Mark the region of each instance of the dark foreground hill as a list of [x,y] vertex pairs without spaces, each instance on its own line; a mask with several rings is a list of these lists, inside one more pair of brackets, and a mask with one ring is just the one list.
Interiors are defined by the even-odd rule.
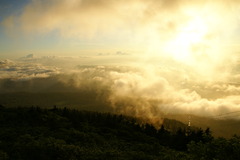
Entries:
[[[38,107],[24,108],[7,108],[0,106],[0,159],[23,160],[48,160],[52,159],[67,160],[99,160],[103,159],[118,160],[172,160],[176,159],[188,160],[205,159],[209,160],[214,159],[237,159],[240,155],[240,138],[236,136],[228,140],[222,138],[214,139],[209,129],[205,130],[182,127],[177,129],[160,127],[162,128],[157,129],[150,124],[141,121],[132,117],[107,113],[71,110],[66,108],[62,109],[55,108],[49,109],[42,109]],[[172,123],[169,119],[168,123]]]
[[[96,111],[101,112],[107,112],[116,113],[116,110],[111,107],[109,102],[106,101],[106,97],[103,95],[99,96],[95,91],[86,91],[86,90],[75,92],[15,92],[1,93],[0,89],[0,104],[6,107],[13,107],[20,106],[31,107],[32,105],[37,106],[41,106],[41,108],[48,108],[51,106],[56,105],[62,108],[66,106],[69,108],[80,110]],[[214,137],[222,137],[229,138],[236,134],[240,135],[240,121],[235,119],[219,119],[208,117],[200,117],[195,115],[191,115],[191,123],[192,125],[206,129],[208,127],[210,127]],[[185,124],[187,124],[189,120],[189,115],[181,114],[173,115],[167,112],[169,114],[164,114],[164,109],[161,114],[159,114],[160,118],[175,119]],[[6,88],[10,89],[14,84],[10,83],[12,85],[7,85]],[[68,90],[70,88],[64,88],[64,90]],[[53,85],[53,88],[50,90],[55,90]],[[164,126],[167,127],[168,123]],[[30,86],[26,86],[27,89]]]

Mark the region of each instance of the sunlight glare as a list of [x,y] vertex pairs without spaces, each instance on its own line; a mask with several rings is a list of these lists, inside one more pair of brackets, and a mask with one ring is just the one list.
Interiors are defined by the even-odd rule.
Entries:
[[208,31],[208,29],[206,23],[200,18],[194,18],[194,19],[190,21],[187,25],[183,26],[174,37],[174,38],[170,40],[167,44],[165,48],[165,52],[169,54],[172,58],[178,61],[185,63],[190,63],[194,60],[194,56],[195,52],[192,51],[192,47],[195,45],[199,44],[203,44],[206,43],[206,39]]

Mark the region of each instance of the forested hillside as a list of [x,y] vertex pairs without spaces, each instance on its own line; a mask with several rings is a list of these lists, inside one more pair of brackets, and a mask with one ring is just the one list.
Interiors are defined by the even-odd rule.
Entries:
[[152,125],[133,117],[106,113],[72,110],[65,108],[61,108],[54,107],[51,109],[43,109],[38,107],[24,108],[6,108],[2,106],[0,108],[0,159],[20,160],[47,160],[53,159],[66,160],[83,159],[89,160],[108,159],[125,160],[129,159],[136,160],[152,160],[150,159],[159,160],[178,159],[182,160],[203,159],[209,160],[214,159],[237,159],[240,155],[240,138],[236,136],[230,139],[220,138],[216,139],[212,137],[210,129],[203,130],[199,128],[189,128],[181,123],[173,120],[165,120],[161,128],[157,129]]

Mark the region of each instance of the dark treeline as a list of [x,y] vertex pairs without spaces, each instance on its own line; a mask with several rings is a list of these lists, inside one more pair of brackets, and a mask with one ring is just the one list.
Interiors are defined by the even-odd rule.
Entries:
[[[135,118],[127,116],[106,113],[72,110],[65,108],[61,108],[54,107],[51,109],[43,109],[38,107],[24,108],[6,108],[0,105],[0,159],[23,160],[48,160],[53,159],[74,160],[82,159],[90,160],[109,159],[126,160],[131,159],[142,160],[161,160],[176,159],[189,160],[204,159],[208,160],[215,159],[221,160],[236,159],[240,156],[240,138],[236,136],[230,139],[218,138],[212,137],[210,129],[203,130],[199,128],[192,128],[184,127],[174,121],[167,120],[159,130],[149,123],[144,123]],[[175,123],[174,128],[163,126],[171,126],[170,122]]]

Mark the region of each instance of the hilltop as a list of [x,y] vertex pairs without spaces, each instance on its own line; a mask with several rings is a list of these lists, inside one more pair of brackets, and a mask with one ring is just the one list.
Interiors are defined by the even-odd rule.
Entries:
[[[194,159],[201,157],[204,159],[209,159],[209,157],[223,159],[234,159],[239,154],[240,142],[239,137],[234,137],[229,140],[212,138],[210,129],[203,130],[199,128],[184,128],[181,122],[169,120],[165,123],[172,123],[180,125],[167,125],[173,127],[165,128],[164,123],[160,129],[156,129],[152,124],[146,123],[136,118],[128,116],[105,113],[75,110],[71,109],[54,107],[50,109],[43,109],[38,107],[22,108],[6,108],[1,105],[0,110],[0,158],[3,159],[68,159],[142,159],[185,159]],[[207,146],[210,150],[204,150]],[[215,151],[209,155],[208,155],[211,151]]]

